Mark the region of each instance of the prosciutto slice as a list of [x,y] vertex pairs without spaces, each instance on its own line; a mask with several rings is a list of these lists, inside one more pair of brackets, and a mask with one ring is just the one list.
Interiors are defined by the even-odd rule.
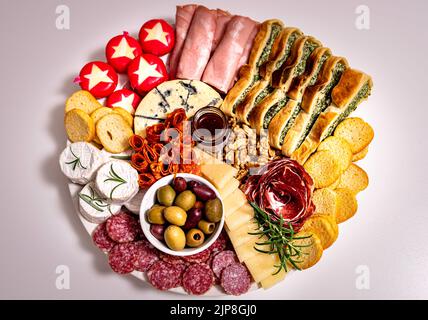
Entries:
[[205,68],[210,58],[211,50],[213,43],[216,26],[217,10],[210,10],[203,6],[198,6],[193,16],[192,22],[188,31],[187,35],[181,55],[176,74],[176,78],[185,79],[200,80],[203,74]]
[[175,78],[177,67],[182,51],[185,40],[195,11],[198,5],[186,5],[182,6],[177,6],[176,13],[176,27],[175,44],[174,49],[170,55],[169,62],[170,78],[173,79]]
[[220,91],[224,92],[228,91],[233,80],[240,60],[247,42],[256,22],[246,17],[238,16],[234,16],[227,25],[224,35],[205,69],[202,80],[216,88]]
[[314,189],[314,185],[313,180],[300,164],[295,161],[288,158],[281,158],[283,159],[274,160],[262,167],[258,173],[249,177],[244,187],[244,191],[249,201],[255,203],[265,212],[275,219],[277,219],[282,215],[284,219],[284,224],[291,223],[295,232],[299,231],[306,220],[313,214],[315,207],[312,201],[312,196]]
[[234,16],[229,13],[229,12],[219,9],[217,9],[216,30],[214,36],[213,45],[211,51],[212,52],[214,52],[221,40],[225,32],[227,25],[232,18]]

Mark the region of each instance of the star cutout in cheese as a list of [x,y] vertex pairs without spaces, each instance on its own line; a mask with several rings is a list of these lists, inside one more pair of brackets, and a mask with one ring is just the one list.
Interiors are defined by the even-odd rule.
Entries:
[[134,95],[130,94],[127,98],[124,94],[121,94],[121,100],[111,105],[114,107],[120,107],[130,112],[134,109],[133,105]]
[[163,31],[162,24],[159,22],[155,24],[155,25],[152,29],[144,28],[144,29],[148,34],[144,41],[147,41],[156,40],[160,42],[166,46],[168,46],[168,43],[166,37],[168,34],[168,33]]
[[139,65],[138,70],[134,72],[138,77],[138,83],[139,85],[144,82],[147,78],[152,77],[159,78],[163,76],[163,75],[156,70],[157,65],[155,64],[151,65],[142,57],[140,57]]
[[134,59],[135,57],[134,53],[133,52],[135,48],[130,47],[125,37],[123,37],[120,42],[118,46],[113,46],[114,52],[112,56],[112,58],[126,57],[130,59]]
[[83,77],[89,80],[89,87],[88,85],[89,90],[93,89],[95,86],[102,82],[109,83],[113,83],[113,80],[106,74],[108,74],[108,70],[103,71],[95,64],[93,64],[91,72]]

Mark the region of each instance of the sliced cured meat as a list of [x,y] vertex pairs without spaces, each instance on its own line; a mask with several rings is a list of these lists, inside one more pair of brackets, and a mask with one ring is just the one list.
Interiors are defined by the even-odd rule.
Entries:
[[134,243],[122,243],[120,244],[116,244],[110,251],[108,257],[108,261],[110,266],[114,272],[121,274],[126,274],[134,271],[135,251],[135,247]]
[[135,248],[135,252],[134,269],[138,271],[145,272],[157,261],[159,260],[158,253],[157,249],[152,246],[149,242],[145,240],[134,242]]
[[111,239],[119,243],[124,243],[134,241],[140,233],[140,226],[137,219],[129,214],[124,212],[120,212],[120,213],[109,218],[106,222],[106,229],[108,234]]
[[180,286],[182,279],[183,268],[184,267],[170,264],[164,261],[159,261],[154,263],[148,271],[147,274],[149,281],[154,287],[160,290],[168,290]]
[[187,268],[183,275],[182,284],[183,287],[187,293],[195,295],[200,295],[205,293],[213,286],[214,280],[214,276],[212,271],[207,264],[193,264]]
[[221,278],[222,271],[227,267],[232,264],[238,262],[238,259],[236,255],[233,251],[227,250],[228,251],[224,251],[220,252],[213,257],[211,266],[214,274],[217,278]]
[[246,267],[239,263],[233,263],[224,269],[221,276],[221,285],[227,294],[236,295],[234,296],[240,295],[245,293],[249,290],[251,283],[251,279],[248,271]]
[[224,250],[226,250],[225,249],[227,245],[227,241],[226,236],[222,235],[224,234],[222,232],[219,237],[216,240],[208,249],[209,250],[210,250],[212,254],[215,254]]
[[176,78],[185,79],[200,80],[211,55],[211,50],[213,43],[214,35],[216,28],[216,10],[210,10],[203,6],[198,6],[194,13],[191,25],[188,31],[176,73]]
[[181,257],[177,256],[175,256],[163,253],[159,253],[161,254],[159,256],[161,260],[169,263],[174,265],[185,264],[185,262]]
[[249,57],[253,46],[254,40],[259,30],[259,28],[260,24],[255,24],[252,31],[251,32],[244,49],[242,54],[239,60],[237,67],[235,71],[235,76],[232,80],[230,84],[230,87],[232,87],[234,83],[239,77],[239,71],[242,66],[248,63]]
[[106,229],[106,222],[99,224],[94,231],[92,235],[92,238],[95,245],[101,250],[106,253],[110,251],[116,244],[116,242],[111,239],[108,235]]
[[225,32],[227,25],[232,18],[234,16],[229,13],[229,12],[219,9],[217,9],[216,28],[214,35],[213,45],[210,52],[214,52],[221,40]]
[[211,253],[212,252],[208,249],[196,254],[188,256],[184,256],[183,259],[186,262],[190,263],[194,263],[198,264],[206,262],[209,258]]
[[203,74],[202,81],[206,82],[221,91],[226,92],[230,89],[230,85],[235,76],[236,70],[247,43],[249,37],[253,29],[256,22],[246,17],[238,16],[234,16],[227,25],[224,35],[208,63]]
[[186,37],[195,11],[198,5],[191,5],[177,6],[176,11],[175,37],[175,45],[169,59],[169,71],[170,79],[174,79],[176,75],[177,66],[180,58]]

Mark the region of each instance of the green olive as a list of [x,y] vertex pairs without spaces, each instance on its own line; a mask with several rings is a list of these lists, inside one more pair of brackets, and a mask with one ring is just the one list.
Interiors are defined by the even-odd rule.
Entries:
[[215,229],[215,223],[209,222],[204,220],[200,220],[198,224],[199,229],[203,231],[204,234],[209,235],[213,233]]
[[183,250],[186,244],[186,236],[184,232],[180,227],[172,225],[168,226],[164,233],[164,238],[166,243],[169,248],[175,251],[178,251]]
[[191,209],[194,205],[196,201],[196,197],[194,193],[192,191],[188,190],[182,192],[176,197],[174,205],[181,207],[183,210],[187,211]]
[[205,236],[203,232],[200,230],[195,228],[188,231],[186,237],[186,242],[187,246],[194,248],[194,247],[198,247],[203,244],[204,240],[205,240]]
[[174,198],[175,200],[176,193],[173,188],[169,185],[167,185],[162,187],[157,190],[157,198],[159,203],[165,206],[171,206],[174,202]]
[[147,214],[147,218],[150,224],[159,224],[161,225],[165,223],[166,222],[163,215],[163,210],[166,208],[162,206],[153,206],[152,208],[148,210]]
[[220,221],[222,217],[222,212],[223,210],[221,201],[217,198],[216,198],[212,200],[208,200],[205,205],[205,215],[208,221],[216,223]]
[[175,206],[166,207],[163,211],[164,218],[170,223],[174,225],[181,226],[185,224],[187,217],[187,213],[182,208]]

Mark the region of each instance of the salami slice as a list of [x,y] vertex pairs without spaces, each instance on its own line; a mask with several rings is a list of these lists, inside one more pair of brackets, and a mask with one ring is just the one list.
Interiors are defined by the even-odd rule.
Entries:
[[183,259],[185,261],[192,264],[193,263],[199,264],[205,262],[209,259],[211,252],[210,248],[205,250],[196,254],[188,256],[184,256]]
[[233,251],[227,250],[228,251],[223,251],[217,254],[213,257],[212,264],[212,270],[214,274],[217,278],[221,278],[221,274],[224,269],[230,265],[234,263],[238,262],[237,256],[236,255]]
[[115,241],[119,243],[123,243],[130,242],[134,241],[138,236],[140,227],[137,219],[129,214],[124,212],[120,212],[120,213],[109,218],[106,222],[106,226],[107,232],[110,238]]
[[159,258],[160,256],[160,259],[171,264],[176,265],[184,265],[185,263],[185,262],[181,257],[177,256],[175,256],[163,253],[160,253]]
[[221,275],[221,285],[227,294],[236,295],[234,296],[240,295],[245,293],[249,290],[251,283],[250,276],[246,267],[239,263],[233,263],[224,269]]
[[95,245],[101,250],[106,253],[108,252],[115,246],[116,242],[113,241],[108,235],[106,229],[106,224],[107,223],[103,222],[96,227],[92,235],[92,238]]
[[214,276],[212,271],[208,265],[204,263],[200,264],[193,264],[187,268],[183,275],[182,285],[186,292],[190,294],[197,295],[201,295],[205,293],[213,286],[214,280]]
[[154,263],[148,271],[147,274],[149,281],[154,287],[160,290],[168,290],[177,287],[181,285],[182,278],[182,274],[184,270],[184,266],[173,265],[168,263],[164,261],[158,261]]
[[225,250],[225,249],[227,245],[228,239],[227,235],[223,232],[222,232],[216,240],[209,248],[210,252],[214,254],[221,251]]
[[159,260],[158,253],[157,249],[152,246],[149,242],[145,240],[134,242],[135,248],[135,254],[134,267],[136,271],[146,272],[155,262]]
[[117,244],[111,249],[109,253],[108,260],[110,266],[114,272],[121,274],[126,274],[131,272],[134,270],[135,252],[136,251],[134,243],[125,243],[121,244]]

